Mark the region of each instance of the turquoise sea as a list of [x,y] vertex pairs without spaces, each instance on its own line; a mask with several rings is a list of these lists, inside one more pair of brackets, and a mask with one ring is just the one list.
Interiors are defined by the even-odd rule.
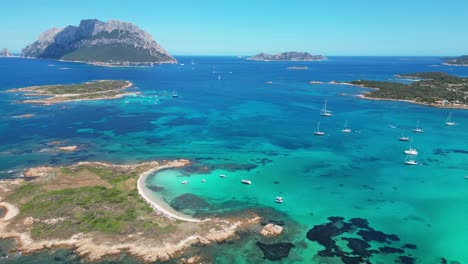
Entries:
[[[406,248],[404,253],[375,253],[369,259],[370,263],[392,263],[401,256],[415,258],[414,263],[441,263],[443,257],[449,263],[468,263],[468,180],[463,178],[468,175],[468,111],[441,109],[402,102],[365,100],[352,96],[363,92],[361,88],[331,84],[311,85],[308,81],[346,81],[365,79],[399,81],[394,74],[424,71],[441,71],[460,76],[468,76],[468,67],[444,66],[436,57],[332,57],[327,62],[256,62],[234,57],[177,57],[180,64],[155,66],[151,68],[110,68],[48,60],[0,58],[0,91],[34,85],[72,83],[103,79],[123,79],[132,81],[140,95],[114,100],[66,103],[47,106],[16,104],[23,97],[14,93],[0,93],[0,178],[18,177],[23,168],[40,165],[64,165],[86,160],[95,160],[119,163],[132,163],[146,160],[184,158],[194,161],[194,166],[181,170],[166,170],[149,177],[148,186],[164,187],[159,194],[169,202],[186,193],[196,195],[207,203],[203,207],[188,208],[184,212],[198,216],[209,213],[227,213],[248,208],[273,211],[285,224],[286,235],[274,242],[291,242],[295,245],[287,257],[275,263],[343,263],[339,261],[321,258],[316,254],[325,248],[305,237],[314,226],[327,223],[330,216],[366,219],[371,227],[387,234],[396,234],[401,241],[389,243],[371,241],[372,249],[387,246],[402,248],[404,244],[416,245],[415,249]],[[218,263],[246,263],[269,262],[255,243],[259,236],[247,235],[240,240],[203,250]],[[1,259],[0,263],[73,263],[81,261],[70,252],[58,250],[25,257],[17,256],[12,259]],[[413,146],[420,152],[416,159],[422,165],[406,166],[404,151],[410,143],[398,141],[402,130],[413,139]],[[57,140],[80,146],[80,151],[72,153],[57,152],[46,143]],[[334,117],[324,118],[319,115],[326,98]],[[456,126],[448,127],[444,123],[450,111]],[[346,120],[353,131],[347,135],[340,132]],[[336,237],[337,243],[343,251],[350,251],[345,241]],[[313,136],[318,121],[326,136]],[[131,263],[136,260],[123,256],[113,262]],[[418,120],[425,133],[411,132]],[[35,117],[24,119],[12,117],[31,112]],[[308,70],[290,70],[289,66],[308,66]],[[284,204],[274,203],[275,196],[283,196]],[[252,185],[241,185],[241,179],[252,180]],[[173,89],[180,95],[172,99]],[[184,180],[190,181],[186,186],[179,183]]]

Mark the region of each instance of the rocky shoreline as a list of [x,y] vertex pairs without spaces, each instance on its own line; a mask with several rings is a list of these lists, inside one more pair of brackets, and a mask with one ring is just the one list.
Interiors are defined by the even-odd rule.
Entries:
[[[439,108],[454,109],[461,109],[466,110],[468,109],[468,105],[464,105],[460,104],[460,105],[449,104],[443,105],[445,104],[435,104],[420,102],[412,100],[399,99],[387,98],[378,98],[366,96],[366,94],[369,92],[365,92],[358,95],[352,95],[354,96],[363,99],[373,100],[380,101],[397,101],[411,103],[416,104],[433,107]],[[366,87],[362,85],[359,85],[347,82],[341,82],[331,81],[327,83],[324,84],[340,85],[353,86],[365,89],[377,89],[379,88]],[[323,83],[316,81],[311,81],[308,83],[317,85]]]
[[[11,93],[16,92],[20,92],[27,96],[47,96],[46,98],[18,101],[18,103],[27,104],[31,104],[50,105],[52,104],[69,102],[86,101],[102,100],[117,99],[127,96],[140,94],[137,92],[123,92],[123,90],[127,89],[133,86],[133,82],[127,81],[125,85],[117,89],[109,90],[104,92],[114,92],[117,94],[110,95],[106,95],[102,92],[87,93],[75,94],[54,94],[36,90],[42,86],[35,86],[20,88],[11,89],[6,91]],[[87,98],[84,96],[91,96],[89,95],[97,96],[92,98]],[[75,98],[78,96],[82,96],[85,98]],[[107,80],[101,80],[96,82],[102,82]],[[30,115],[25,117],[31,117]]]
[[[33,225],[38,224],[53,225],[65,220],[57,218],[43,219],[25,215],[20,213],[19,206],[7,200],[14,191],[25,184],[39,184],[61,176],[55,174],[60,170],[68,170],[73,171],[80,167],[118,169],[142,171],[139,178],[162,169],[182,167],[190,163],[187,159],[161,162],[154,161],[133,165],[118,165],[101,162],[81,162],[68,167],[52,167],[46,166],[27,169],[23,172],[24,178],[11,180],[0,180],[0,206],[6,209],[6,213],[0,219],[0,239],[14,239],[16,243],[16,251],[25,254],[31,254],[47,249],[62,247],[73,248],[78,255],[89,261],[97,261],[106,256],[119,254],[125,252],[145,262],[164,261],[176,258],[185,257],[196,263],[202,263],[198,256],[185,256],[185,249],[195,244],[208,245],[216,244],[228,240],[238,238],[237,231],[248,229],[254,229],[263,230],[262,235],[267,236],[277,236],[282,232],[282,228],[270,225],[262,229],[260,224],[261,218],[256,213],[250,212],[223,217],[213,217],[200,221],[188,221],[177,224],[177,229],[169,235],[163,237],[157,236],[146,236],[140,233],[109,234],[76,232],[68,237],[49,237],[40,239],[34,238],[31,232]],[[173,217],[167,218],[167,214],[159,214],[156,218],[163,222],[174,223]],[[77,181],[70,183],[78,186],[84,182]],[[55,175],[52,179],[49,175]]]

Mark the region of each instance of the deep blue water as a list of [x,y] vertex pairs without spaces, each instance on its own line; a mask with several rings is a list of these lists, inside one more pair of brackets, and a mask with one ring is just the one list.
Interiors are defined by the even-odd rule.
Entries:
[[[72,83],[103,79],[123,79],[132,81],[140,95],[114,100],[66,103],[47,106],[16,104],[23,96],[15,93],[2,93],[0,99],[0,178],[17,177],[24,168],[43,164],[64,165],[83,160],[100,160],[122,163],[165,158],[187,158],[211,167],[213,171],[207,174],[193,173],[187,186],[180,186],[181,171],[165,171],[149,179],[149,183],[166,187],[164,197],[169,201],[186,192],[200,196],[214,206],[226,210],[242,207],[274,207],[302,227],[293,241],[307,245],[293,249],[294,258],[285,259],[284,263],[318,261],[315,255],[321,248],[305,239],[305,233],[316,224],[324,223],[329,216],[360,217],[367,219],[372,226],[385,232],[398,234],[402,241],[418,245],[418,249],[410,253],[422,263],[438,263],[440,257],[465,263],[468,259],[464,245],[468,244],[468,232],[464,225],[468,217],[468,181],[462,178],[468,174],[468,111],[441,109],[400,102],[363,100],[352,96],[363,92],[360,88],[332,84],[312,85],[308,81],[349,81],[359,79],[407,81],[395,79],[394,74],[424,71],[441,71],[460,76],[468,76],[468,67],[445,67],[437,57],[332,57],[327,62],[257,62],[231,57],[179,57],[180,65],[163,65],[150,68],[109,68],[47,60],[0,58],[0,90],[36,85]],[[236,254],[240,247],[253,259],[261,259],[261,252],[251,242],[242,245],[221,247],[215,253],[218,263],[245,262],[250,260]],[[416,159],[424,165],[412,167],[405,166],[402,151],[409,146],[397,140],[401,132],[388,124],[403,129],[414,139],[414,145],[420,153]],[[59,152],[46,143],[57,140],[82,147],[74,153]],[[334,116],[330,118],[319,117],[319,112],[326,98]],[[326,134],[322,139],[312,135],[318,120]],[[456,126],[447,128],[443,123],[451,110]],[[377,256],[373,261],[393,262],[396,255]],[[418,120],[425,132],[417,135],[410,132]],[[340,132],[346,119],[353,132],[345,135]],[[280,194],[286,199],[282,205],[274,204],[273,198]],[[238,183],[243,178],[252,179],[253,185],[247,187]],[[34,116],[25,120],[12,117],[31,112]],[[288,66],[309,66],[308,70],[287,70]],[[178,91],[179,99],[171,98],[172,90]],[[218,174],[227,174],[228,178],[222,182]],[[203,178],[207,179],[206,185],[199,182]]]

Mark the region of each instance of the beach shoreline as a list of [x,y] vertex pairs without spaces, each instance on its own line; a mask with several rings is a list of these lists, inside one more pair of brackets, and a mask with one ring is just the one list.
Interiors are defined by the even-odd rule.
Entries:
[[[159,170],[184,167],[190,164],[190,160],[180,159],[169,161],[150,161],[137,164],[112,164],[104,162],[80,162],[67,167],[48,167],[44,166],[26,169],[23,173],[29,179],[0,180],[0,208],[5,209],[3,215],[0,219],[0,239],[13,239],[16,244],[15,252],[19,252],[23,254],[32,254],[44,250],[56,248],[72,248],[74,252],[88,261],[97,261],[106,256],[116,255],[125,252],[146,263],[152,263],[156,261],[167,261],[184,256],[195,258],[192,251],[185,250],[193,244],[208,246],[232,239],[238,239],[237,231],[242,230],[260,229],[261,218],[256,213],[248,211],[223,218],[216,217],[200,220],[179,213],[164,203],[154,199],[146,192],[144,186],[146,177]],[[56,178],[65,177],[57,174],[62,170],[66,169],[68,174],[83,166],[89,168],[107,168],[111,171],[120,170],[138,172],[132,182],[137,186],[140,197],[136,199],[143,199],[155,211],[141,216],[156,221],[162,225],[173,225],[177,228],[168,235],[142,232],[142,228],[129,232],[108,234],[96,232],[73,231],[66,235],[39,238],[34,236],[31,231],[36,224],[46,224],[52,226],[65,220],[61,218],[56,218],[48,216],[42,217],[20,213],[19,205],[8,200],[10,196],[16,189],[24,184],[39,184],[43,186],[48,182],[56,187],[58,183]],[[84,186],[101,186],[98,181],[93,185],[87,185],[75,178],[83,174],[76,174],[73,181],[64,186],[62,181],[61,188],[78,188]],[[49,177],[52,173],[55,177]]]
[[[149,193],[150,189],[149,191],[146,187],[146,180],[148,176],[157,171],[164,170],[166,168],[152,168],[140,174],[138,178],[137,185],[138,192],[142,199],[146,201],[154,210],[169,218],[172,218],[178,220],[190,222],[200,222],[201,220],[192,217],[179,212],[174,209],[168,204],[164,201],[160,199],[156,199],[153,195],[153,198]],[[176,164],[176,166],[171,166],[171,168],[176,168],[176,167],[185,166],[191,162],[183,160],[180,165]]]

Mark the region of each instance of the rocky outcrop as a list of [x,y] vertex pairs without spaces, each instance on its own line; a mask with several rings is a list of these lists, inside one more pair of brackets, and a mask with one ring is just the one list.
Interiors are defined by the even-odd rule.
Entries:
[[69,152],[73,152],[77,150],[78,150],[78,146],[74,145],[70,145],[72,146],[65,146],[57,147],[58,150],[63,151]]
[[177,61],[154,40],[151,35],[131,23],[114,20],[103,22],[96,19],[87,19],[81,21],[80,26],[68,26],[64,28],[52,28],[44,32],[40,35],[38,40],[24,48],[21,56],[28,57],[58,59],[77,61],[96,62],[115,64],[142,63],[174,63]]
[[9,50],[5,48],[3,48],[0,52],[0,57],[10,57],[12,56]]
[[44,177],[48,175],[53,171],[53,167],[44,166],[40,166],[40,167],[29,168],[23,171],[23,176],[26,177],[30,178],[35,177]]
[[246,60],[265,61],[320,61],[327,60],[326,56],[320,55],[312,55],[306,52],[283,52],[285,53],[275,54],[269,54],[261,53],[257,55],[251,57]]
[[277,236],[281,234],[283,230],[283,227],[271,223],[266,225],[265,225],[261,231],[260,230],[260,234],[266,237],[270,237]]

